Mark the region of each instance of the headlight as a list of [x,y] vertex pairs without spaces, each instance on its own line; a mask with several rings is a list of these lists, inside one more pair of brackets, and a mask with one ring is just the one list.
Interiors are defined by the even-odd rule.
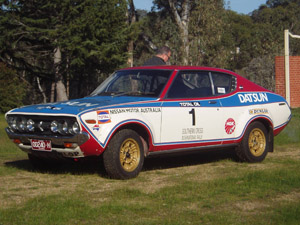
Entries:
[[31,119],[30,118],[27,122],[26,129],[31,132],[33,132],[35,128],[35,124],[33,120]]
[[15,131],[18,129],[17,126],[17,121],[15,117],[8,117],[7,121],[10,128]]
[[80,128],[78,123],[76,121],[72,126],[72,128],[68,131],[72,134],[78,134],[80,132]]
[[66,121],[62,124],[59,124],[58,132],[63,135],[67,134],[68,132],[68,123]]
[[58,132],[59,124],[57,121],[52,121],[50,127],[51,131],[55,133],[57,133]]
[[18,118],[17,121],[17,125],[18,129],[20,132],[24,132],[25,131],[27,122],[25,118]]

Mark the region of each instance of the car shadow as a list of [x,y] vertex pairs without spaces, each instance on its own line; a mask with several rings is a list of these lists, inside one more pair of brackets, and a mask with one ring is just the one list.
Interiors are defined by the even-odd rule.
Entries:
[[107,175],[104,168],[102,161],[99,157],[89,157],[78,161],[68,160],[58,161],[52,164],[37,168],[33,166],[29,159],[25,159],[13,161],[6,162],[3,164],[7,167],[17,168],[18,169],[30,172],[35,172],[53,174],[70,174],[75,175],[94,174],[98,174],[103,177],[106,177]]
[[202,150],[194,152],[184,153],[180,153],[169,155],[168,154],[146,158],[144,164],[143,171],[162,169],[167,169],[188,166],[206,164],[219,161],[228,159],[229,160],[237,161],[237,158],[234,149],[213,149],[209,150]]
[[[198,165],[210,163],[228,159],[236,161],[236,157],[234,149],[224,149],[220,150],[203,150],[195,152],[190,153],[172,154],[173,155],[168,154],[157,156],[153,156],[145,158],[143,169],[142,171],[162,170],[166,169],[182,167],[194,165]],[[6,162],[3,164],[7,167],[11,167],[30,172],[36,172],[54,174],[70,174],[74,175],[95,174],[99,174],[101,177],[108,178],[108,176],[104,168],[103,162],[101,157],[88,157],[83,159],[76,162],[69,160],[54,164],[49,167],[41,168],[38,169],[34,167],[28,159],[19,160]]]

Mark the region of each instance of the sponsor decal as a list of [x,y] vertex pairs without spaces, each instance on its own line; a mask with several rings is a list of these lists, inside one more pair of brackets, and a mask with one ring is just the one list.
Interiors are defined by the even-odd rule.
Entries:
[[137,108],[122,108],[120,109],[112,109],[110,110],[110,114],[114,114],[129,113],[138,113],[141,111]]
[[93,126],[92,130],[97,131],[98,131],[100,130],[100,126],[97,124]]
[[267,114],[268,114],[268,109],[250,109],[249,112],[250,115]]
[[110,123],[111,122],[111,118],[109,112],[107,111],[97,111],[97,116],[98,124]]
[[127,113],[138,113],[141,111],[137,108],[126,108],[124,109],[113,109],[109,110],[110,114],[114,114]]
[[225,94],[226,92],[225,88],[223,87],[217,87],[217,92],[220,94]]
[[161,112],[161,108],[141,108],[141,113],[154,113]]
[[200,105],[201,107],[200,102],[179,102],[180,107],[200,107]]
[[47,109],[56,110],[60,110],[63,108],[52,106],[41,106],[36,108],[40,110],[43,109]]
[[113,109],[109,110],[109,113],[112,114],[130,113],[157,113],[161,112],[161,108],[157,107],[147,107],[145,108],[129,108]]
[[182,131],[182,140],[200,140],[202,139],[203,129],[204,128],[183,128]]
[[238,94],[239,99],[241,103],[251,103],[264,102],[268,102],[268,98],[266,93],[248,93],[246,94]]
[[236,126],[235,121],[231,118],[230,118],[226,121],[225,126],[225,130],[227,134],[232,134],[234,131]]
[[84,103],[77,102],[73,102],[67,101],[69,102],[62,103],[60,103],[64,105],[75,106],[80,106],[87,107],[96,106],[99,104]]

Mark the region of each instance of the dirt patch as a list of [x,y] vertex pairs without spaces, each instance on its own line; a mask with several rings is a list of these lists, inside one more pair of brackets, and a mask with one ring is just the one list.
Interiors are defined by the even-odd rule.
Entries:
[[[8,176],[4,176],[0,177],[1,189],[0,195],[0,199],[2,207],[8,207],[12,205],[16,205],[21,204],[30,199],[39,196],[43,195],[56,194],[64,190],[65,190],[64,182],[60,176],[46,174],[42,174],[26,172],[20,172],[20,173]],[[74,185],[74,179],[73,181],[68,178],[68,182],[70,186]]]
[[232,207],[236,210],[240,211],[247,214],[250,213],[255,213],[260,212],[264,209],[273,207],[275,205],[281,204],[286,202],[288,203],[295,202],[299,202],[300,200],[300,190],[298,190],[287,194],[283,194],[269,199],[258,200],[248,201],[238,202],[233,204]]
[[275,148],[274,152],[273,153],[269,153],[267,157],[274,158],[286,158],[298,160],[300,159],[300,148],[298,147],[291,147],[287,146],[289,147],[279,147]]

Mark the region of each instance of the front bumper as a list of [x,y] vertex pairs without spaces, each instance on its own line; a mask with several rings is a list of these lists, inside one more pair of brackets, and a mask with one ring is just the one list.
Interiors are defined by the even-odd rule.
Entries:
[[[36,150],[32,150],[31,143],[30,139],[46,140],[50,140],[53,146],[51,152],[55,152],[60,153],[65,157],[73,158],[84,157],[84,155],[79,146],[83,144],[87,141],[88,141],[90,137],[88,133],[84,132],[81,132],[71,137],[59,136],[40,135],[32,134],[21,134],[12,132],[10,128],[6,128],[5,130],[9,138],[13,140],[18,139],[21,143],[17,144],[20,149],[27,153],[29,153],[40,152]],[[67,148],[65,147],[65,143],[74,143],[73,147],[71,148]]]

